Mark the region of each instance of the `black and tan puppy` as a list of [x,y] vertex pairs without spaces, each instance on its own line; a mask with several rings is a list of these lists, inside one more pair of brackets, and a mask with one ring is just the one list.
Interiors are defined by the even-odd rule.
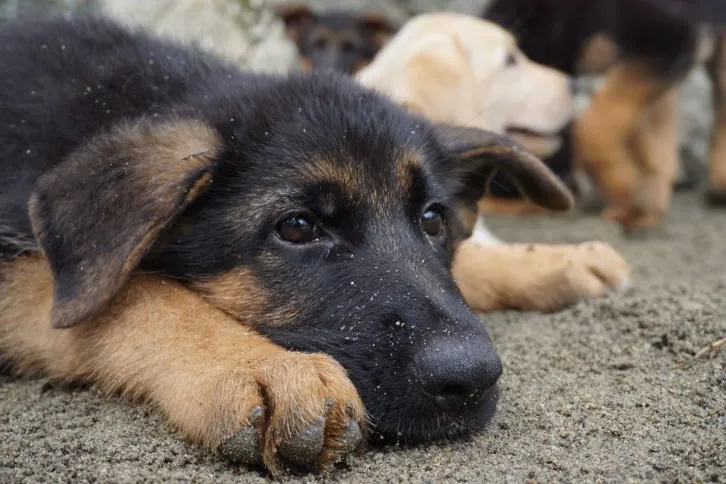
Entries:
[[304,69],[329,69],[348,74],[353,74],[369,64],[386,41],[395,34],[398,27],[379,13],[357,13],[339,10],[331,10],[316,14],[307,5],[289,4],[278,8],[277,13],[284,22],[287,36],[295,43],[300,57],[301,65]]
[[679,84],[695,64],[705,63],[713,85],[715,120],[710,153],[708,199],[715,204],[726,204],[726,61],[726,36],[722,33],[726,22],[726,2],[718,0],[494,0],[484,14],[485,18],[497,22],[515,34],[523,51],[535,61],[572,74],[606,74],[602,88],[595,95],[591,104],[574,126],[572,140],[575,163],[588,171],[602,190],[609,205],[606,216],[619,222],[628,230],[650,229],[657,224],[668,207],[678,166],[677,98]]
[[501,365],[485,329],[463,300],[449,272],[456,246],[470,228],[457,219],[461,207],[471,207],[482,195],[487,177],[495,170],[511,174],[534,200],[558,210],[570,207],[570,196],[542,164],[504,139],[483,131],[430,125],[342,75],[322,73],[277,78],[245,74],[201,53],[126,30],[104,20],[78,19],[12,23],[0,30],[0,62],[5,68],[0,90],[0,213],[2,217],[0,280],[0,353],[19,373],[42,372],[55,379],[88,381],[103,389],[146,400],[160,409],[185,437],[240,463],[262,462],[274,473],[289,464],[318,470],[357,449],[365,433],[375,441],[417,442],[461,435],[483,428],[494,412]]

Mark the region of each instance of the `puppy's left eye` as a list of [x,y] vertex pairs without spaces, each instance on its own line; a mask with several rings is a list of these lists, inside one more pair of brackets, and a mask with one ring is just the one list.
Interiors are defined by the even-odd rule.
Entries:
[[429,207],[423,214],[421,218],[421,225],[424,232],[431,237],[438,237],[443,233],[445,226],[444,217],[440,209],[433,207]]
[[318,228],[314,222],[302,215],[296,215],[288,218],[279,223],[276,229],[279,237],[287,242],[295,244],[303,244],[313,242],[319,238],[319,232]]
[[505,63],[505,67],[510,67],[516,65],[518,62],[517,55],[516,57],[515,53],[510,52],[507,56]]

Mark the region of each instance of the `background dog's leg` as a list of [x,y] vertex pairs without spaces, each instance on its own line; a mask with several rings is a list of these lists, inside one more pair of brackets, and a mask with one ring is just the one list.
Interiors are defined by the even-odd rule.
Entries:
[[52,279],[45,260],[38,256],[25,256],[0,264],[0,350],[20,372],[41,371],[57,379],[90,381],[106,391],[118,391],[130,397],[143,399],[159,407],[187,439],[218,451],[233,461],[245,463],[264,462],[272,471],[279,470],[281,457],[296,464],[315,467],[327,464],[352,451],[362,441],[358,423],[364,416],[363,406],[344,369],[329,356],[287,351],[208,304],[197,295],[177,283],[154,277],[136,276],[105,314],[68,329],[51,329],[49,318],[52,296]]
[[615,66],[609,71],[601,88],[594,96],[590,106],[574,124],[573,133],[573,148],[575,161],[592,175],[609,204],[605,216],[626,225],[633,207],[635,191],[639,177],[638,168],[631,146],[632,140],[638,126],[642,122],[644,110],[666,87],[665,80],[653,75],[640,63],[633,61],[624,61]]
[[621,290],[629,285],[630,269],[624,259],[608,245],[593,242],[576,245],[515,244],[484,245],[470,239],[459,245],[452,269],[453,275],[467,303],[476,311],[489,311],[503,309],[550,311],[558,310],[585,299],[600,297],[612,291]]
[[714,125],[711,139],[709,169],[709,178],[707,199],[712,205],[726,206],[726,35],[723,35],[718,41],[714,55],[707,66],[712,85],[714,108]]
[[679,91],[677,86],[673,86],[649,106],[632,142],[638,164],[640,175],[636,185],[631,212],[627,220],[627,228],[631,230],[649,229],[657,225],[667,209],[671,199],[679,162],[678,151],[678,107]]

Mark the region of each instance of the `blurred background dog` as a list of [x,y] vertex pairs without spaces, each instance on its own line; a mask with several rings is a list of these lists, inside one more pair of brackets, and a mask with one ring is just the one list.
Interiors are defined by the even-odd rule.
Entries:
[[604,82],[585,111],[575,123],[571,156],[581,169],[594,179],[608,206],[605,216],[618,222],[627,230],[646,230],[655,227],[668,208],[678,168],[678,88],[695,66],[705,65],[711,82],[715,123],[711,138],[708,171],[707,201],[712,205],[726,205],[726,104],[723,99],[726,94],[726,3],[719,0],[597,0],[587,3],[576,0],[495,0],[484,12],[484,17],[500,24],[516,36],[524,52],[535,60],[575,76],[605,74]]

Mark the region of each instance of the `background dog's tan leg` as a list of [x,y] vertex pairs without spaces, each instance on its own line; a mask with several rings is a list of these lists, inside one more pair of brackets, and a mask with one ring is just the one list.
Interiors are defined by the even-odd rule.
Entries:
[[639,173],[630,214],[626,221],[626,227],[631,230],[650,229],[657,225],[667,209],[671,199],[678,168],[678,108],[679,90],[675,85],[655,100],[647,109],[641,123],[638,127],[632,142]]
[[463,242],[457,251],[452,271],[455,279],[466,301],[476,311],[488,311],[506,309],[549,311],[559,310],[584,299],[600,297],[612,291],[620,290],[628,286],[630,278],[630,269],[624,259],[608,245],[594,242],[575,245],[510,244],[495,246],[480,245],[470,240]]
[[653,75],[640,63],[633,61],[624,61],[610,69],[601,88],[595,95],[589,107],[574,124],[573,133],[573,148],[575,161],[594,177],[610,206],[605,215],[623,224],[627,223],[633,206],[636,186],[639,178],[638,165],[630,145],[638,127],[642,121],[645,109],[668,87],[668,82]]
[[199,296],[177,283],[154,277],[137,276],[103,315],[68,329],[52,329],[49,320],[52,280],[45,260],[37,256],[26,256],[0,266],[0,351],[20,372],[41,371],[57,379],[89,381],[108,391],[119,391],[130,397],[144,399],[160,408],[187,439],[221,451],[227,458],[244,463],[263,462],[273,471],[279,469],[281,455],[298,464],[324,465],[350,452],[360,441],[360,429],[353,422],[364,417],[363,406],[344,369],[328,356],[287,351],[203,301]]
[[726,205],[726,34],[718,41],[714,55],[707,66],[712,85],[714,106],[714,125],[711,140],[709,167],[708,202],[717,205]]
[[551,211],[533,203],[525,199],[508,199],[488,196],[477,202],[478,209],[480,214],[500,214],[515,215],[536,214],[551,213]]

